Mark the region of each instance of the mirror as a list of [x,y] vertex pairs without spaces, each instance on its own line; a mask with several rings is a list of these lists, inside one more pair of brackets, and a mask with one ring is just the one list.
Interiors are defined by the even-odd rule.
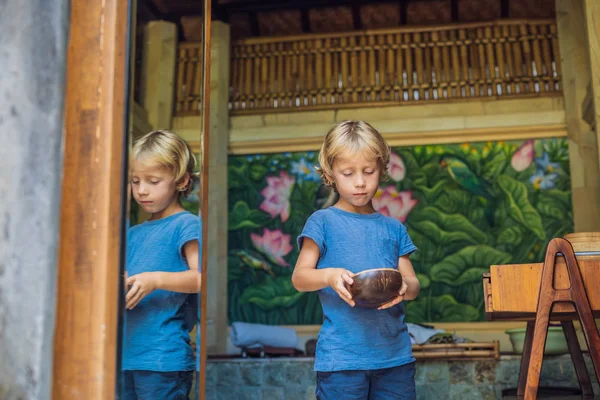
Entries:
[[[133,0],[131,9],[129,33],[129,81],[127,171],[123,171],[128,194],[125,208],[125,252],[121,278],[119,367],[117,398],[125,400],[146,399],[204,399],[205,361],[204,321],[205,317],[206,246],[207,228],[201,221],[207,221],[208,154],[208,100],[210,53],[206,50],[210,45],[210,18],[203,17],[194,34],[199,40],[194,41],[184,40],[181,22],[169,17],[162,2],[155,0]],[[187,116],[199,116],[203,126],[184,129],[182,121]],[[211,15],[210,0],[203,0],[203,16]]]

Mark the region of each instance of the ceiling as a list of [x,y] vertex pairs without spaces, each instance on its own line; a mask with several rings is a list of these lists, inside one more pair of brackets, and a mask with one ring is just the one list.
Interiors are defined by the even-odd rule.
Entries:
[[[385,28],[407,25],[427,25],[457,22],[479,21],[503,18],[553,18],[555,14],[555,0],[300,0],[212,0],[213,18],[230,23],[232,40],[260,36],[275,36]],[[139,0],[138,21],[142,22],[155,19],[162,19],[176,22],[179,28],[181,40],[195,41],[200,40],[203,0]]]

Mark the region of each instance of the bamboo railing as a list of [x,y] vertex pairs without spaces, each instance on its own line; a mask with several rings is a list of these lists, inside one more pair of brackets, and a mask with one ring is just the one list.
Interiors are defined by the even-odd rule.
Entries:
[[202,60],[203,42],[189,42],[187,43],[180,43],[178,48],[175,102],[175,115],[200,115],[201,107],[202,69]]
[[[501,21],[422,27],[406,27],[383,30],[267,38],[256,38],[233,42],[231,56],[230,107],[232,114],[373,106],[473,99],[555,95],[560,93],[560,67],[556,23],[552,20],[501,20]],[[180,47],[178,82],[177,113],[196,113],[199,100],[194,84],[194,49],[200,49],[198,44],[185,44]]]

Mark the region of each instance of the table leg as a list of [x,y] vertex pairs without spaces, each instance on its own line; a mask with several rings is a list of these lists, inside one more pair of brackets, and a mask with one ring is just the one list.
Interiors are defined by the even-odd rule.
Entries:
[[593,391],[589,376],[579,344],[574,326],[572,321],[563,321],[562,324],[563,330],[568,347],[582,391],[583,396],[588,396],[593,395]]
[[538,309],[534,327],[529,365],[526,381],[526,385],[524,397],[525,400],[535,400],[537,396],[545,346],[547,335],[550,314],[553,302],[551,297],[540,294],[540,301],[538,305]]
[[534,321],[528,321],[527,323],[522,356],[519,376],[517,390],[517,396],[521,397],[524,396],[531,354],[531,348],[533,339],[534,325]]

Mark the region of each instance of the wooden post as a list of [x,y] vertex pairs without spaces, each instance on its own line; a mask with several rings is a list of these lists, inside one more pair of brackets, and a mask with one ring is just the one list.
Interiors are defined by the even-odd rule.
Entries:
[[210,227],[207,238],[208,246],[204,248],[208,258],[208,276],[203,280],[207,282],[206,321],[207,341],[206,354],[222,354],[226,353],[228,332],[227,307],[227,266],[228,254],[227,250],[228,220],[228,201],[227,178],[229,141],[228,132],[229,121],[228,104],[230,46],[229,26],[219,21],[213,21],[211,32],[211,57],[210,61],[211,75],[211,81],[206,84],[213,89],[210,92],[209,130],[210,144],[209,152],[204,151],[203,157],[209,165],[210,175],[207,192],[208,196],[208,208],[209,212],[205,220]]
[[118,304],[120,277],[123,190],[122,177],[124,148],[126,144],[125,105],[126,100],[128,5],[127,1],[107,0],[102,1],[72,0],[71,5],[70,41],[68,46],[64,149],[64,157],[59,256],[57,316],[54,345],[53,396],[55,400],[81,399],[115,399],[116,388]]
[[[592,78],[590,63],[592,47],[588,45],[588,34],[590,30],[586,25],[586,19],[585,0],[557,0],[557,24],[560,53],[561,70],[563,74],[561,81],[563,92],[567,127],[569,138],[569,153],[575,231],[597,231],[600,226],[600,208],[596,205],[600,204],[600,171],[597,136],[583,119],[582,105]],[[596,52],[600,51],[600,47],[596,46]],[[597,44],[599,39],[595,38]]]
[[[148,115],[148,121],[154,129],[169,129],[172,125],[175,91],[174,92],[177,48],[177,29],[174,23],[165,21],[150,21],[144,29],[143,52],[143,57],[141,71],[141,86],[140,91],[142,99],[142,104]],[[189,94],[194,90],[192,78],[189,80],[190,86],[186,88]],[[194,75],[194,70],[190,65],[189,72]],[[177,86],[177,90],[182,89]]]
[[[600,145],[600,55],[600,2],[593,0],[585,0],[585,11],[588,43],[589,47],[590,67],[591,71],[595,71],[591,75],[591,95],[593,103],[595,120],[593,124],[596,132],[596,143]],[[600,153],[597,157],[599,166],[600,166]]]

